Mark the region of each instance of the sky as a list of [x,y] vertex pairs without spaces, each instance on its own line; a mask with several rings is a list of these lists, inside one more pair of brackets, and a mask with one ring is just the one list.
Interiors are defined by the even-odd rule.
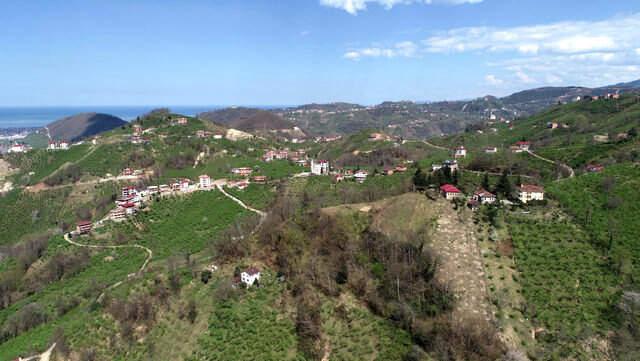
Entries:
[[599,86],[640,79],[640,0],[271,0],[1,0],[0,11],[0,106],[142,105],[289,105],[343,101],[372,104],[388,100],[432,101],[474,98],[488,94],[501,96],[525,89],[543,86]]

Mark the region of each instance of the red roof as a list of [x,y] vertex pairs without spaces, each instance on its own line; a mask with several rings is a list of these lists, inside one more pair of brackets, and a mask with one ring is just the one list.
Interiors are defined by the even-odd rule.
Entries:
[[519,141],[515,144],[518,145],[529,145],[532,143],[529,141]]
[[445,184],[440,187],[441,191],[442,191],[446,193],[461,193],[461,191],[456,187],[450,184]]
[[81,221],[76,224],[79,226],[85,226],[92,225],[92,222],[90,221]]
[[260,271],[258,268],[254,267],[249,267],[245,272],[250,275],[255,275],[261,272]]
[[490,192],[489,192],[482,188],[480,188],[473,194],[482,197],[495,197],[495,195]]
[[519,191],[530,193],[542,193],[544,192],[544,188],[543,187],[531,184],[522,184],[519,189],[521,190]]
[[130,202],[129,202],[122,204],[121,207],[126,208],[130,208],[135,207],[135,204]]

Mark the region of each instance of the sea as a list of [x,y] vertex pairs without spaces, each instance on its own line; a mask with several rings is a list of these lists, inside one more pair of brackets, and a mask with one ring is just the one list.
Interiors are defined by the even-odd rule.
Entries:
[[[116,116],[126,121],[130,121],[155,109],[163,107],[169,108],[172,112],[189,116],[193,116],[199,113],[223,108],[226,106],[214,105],[208,106],[93,106],[25,107],[0,107],[0,129],[14,128],[27,128],[42,127],[49,123],[59,119],[79,113],[88,112],[104,113]],[[278,108],[282,106],[249,106],[264,109]]]
[[[159,107],[155,106],[86,106],[61,107],[0,107],[0,128],[23,128],[42,127],[56,120],[79,113],[88,112],[104,113],[116,116],[126,121],[130,121]],[[221,108],[220,106],[177,106],[173,107],[169,107],[173,112],[191,116],[204,111],[213,110]]]

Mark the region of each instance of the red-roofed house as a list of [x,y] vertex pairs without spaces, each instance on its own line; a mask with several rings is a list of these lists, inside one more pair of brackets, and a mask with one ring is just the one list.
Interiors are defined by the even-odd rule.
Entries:
[[261,274],[260,270],[255,267],[251,267],[241,273],[241,281],[246,284],[247,288],[253,285],[256,281],[259,281]]
[[135,187],[131,186],[124,186],[126,187],[122,187],[121,193],[121,197],[124,199],[125,199],[137,196],[137,191]]
[[91,232],[92,228],[93,225],[91,221],[82,221],[77,223],[76,231],[81,234],[87,234]]
[[598,173],[603,171],[604,170],[604,166],[599,164],[589,164],[591,165],[587,165],[586,170],[587,172]]
[[267,177],[265,176],[255,176],[251,178],[254,183],[262,184],[266,183],[267,179]]
[[440,188],[442,195],[448,200],[454,200],[454,199],[462,197],[462,193],[458,188],[453,185],[449,184],[445,184],[440,187]]
[[239,168],[233,168],[232,171],[233,174],[242,176],[246,177],[250,175],[251,174],[253,170],[251,168],[247,167],[241,167]]
[[531,142],[527,141],[519,141],[514,145],[521,151],[519,152],[524,152],[529,151],[531,144]]
[[518,196],[519,200],[523,203],[527,203],[531,201],[540,201],[544,200],[544,188],[540,186],[529,184],[522,184],[518,189]]

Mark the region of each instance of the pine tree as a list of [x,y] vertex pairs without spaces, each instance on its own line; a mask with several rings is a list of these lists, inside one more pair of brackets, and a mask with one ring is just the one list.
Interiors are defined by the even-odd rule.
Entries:
[[513,191],[513,187],[510,180],[509,179],[508,175],[508,171],[505,169],[502,174],[498,183],[495,190],[496,193],[503,195],[507,198],[510,198]]
[[485,172],[482,182],[482,188],[488,191],[490,189],[490,185],[488,173]]

